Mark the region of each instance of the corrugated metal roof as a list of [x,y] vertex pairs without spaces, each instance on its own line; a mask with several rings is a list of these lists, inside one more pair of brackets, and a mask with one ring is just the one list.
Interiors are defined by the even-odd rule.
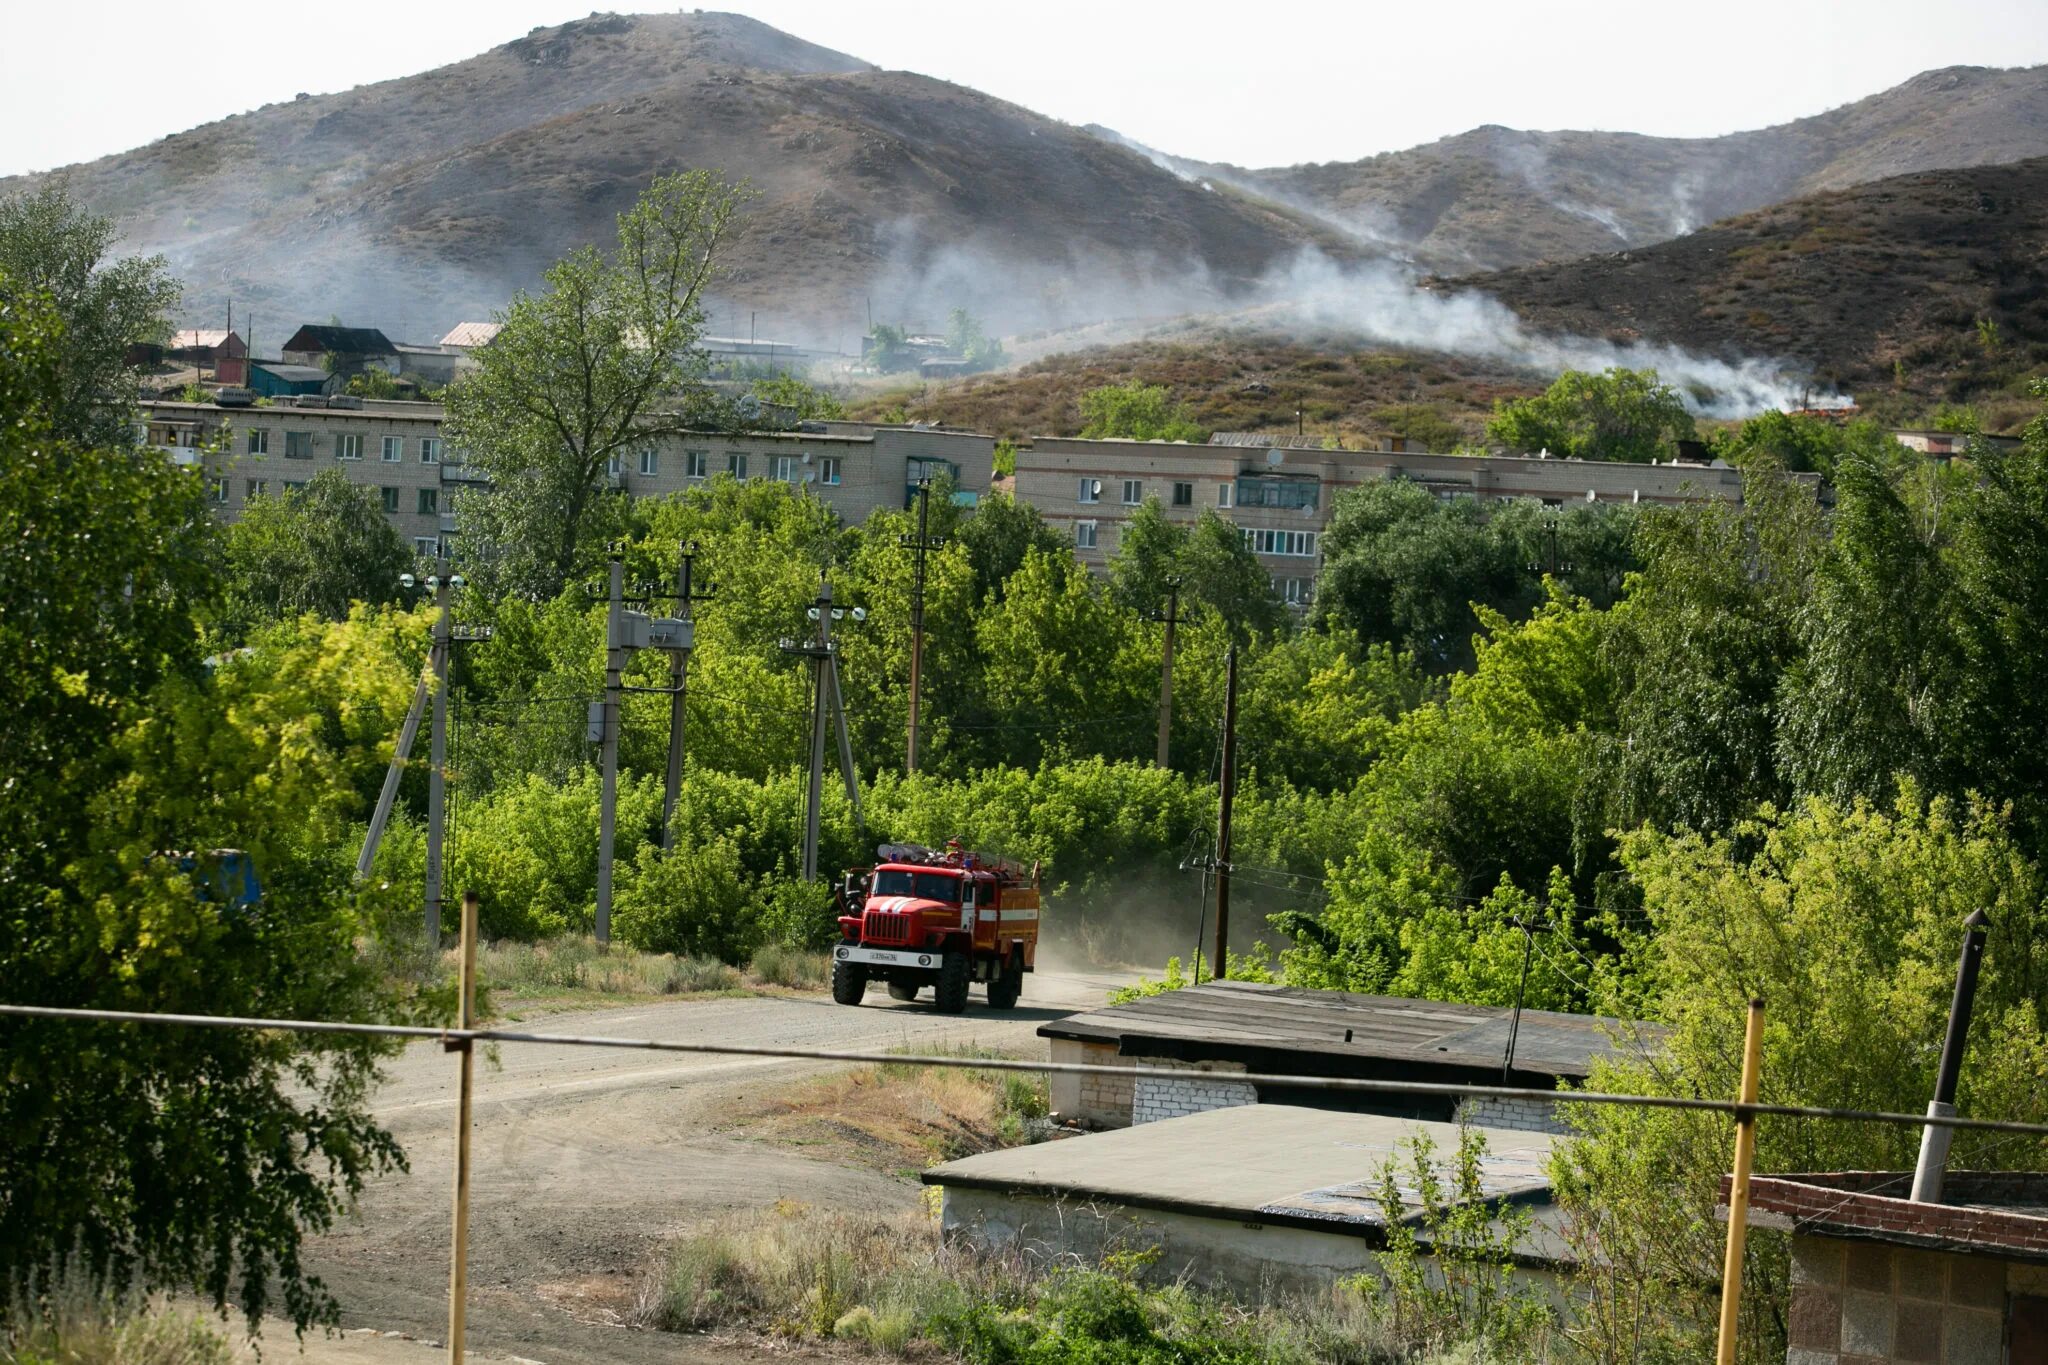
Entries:
[[[1289,1054],[1330,1063],[1390,1061],[1422,1066],[1501,1069],[1513,1012],[1504,1008],[1227,981],[1204,983],[1048,1023],[1037,1030],[1041,1036],[1116,1044],[1123,1055],[1239,1059],[1255,1053]],[[1575,1078],[1587,1075],[1595,1059],[1636,1055],[1655,1045],[1663,1027],[1601,1017],[1524,1009],[1516,1035],[1514,1070]]]
[[473,348],[488,345],[502,329],[502,324],[494,322],[460,322],[439,340],[441,346],[461,348]]

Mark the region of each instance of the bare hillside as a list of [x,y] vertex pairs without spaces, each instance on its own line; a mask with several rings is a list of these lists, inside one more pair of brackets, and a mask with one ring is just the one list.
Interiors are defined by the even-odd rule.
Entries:
[[1891,89],[1816,116],[1772,127],[1705,139],[1658,138],[1623,132],[1532,131],[1486,126],[1421,146],[1357,161],[1252,170],[1158,157],[1181,174],[1242,187],[1328,220],[1433,269],[1460,271],[1558,261],[1666,240],[1713,221],[1794,197],[1923,170],[1984,165],[2048,154],[2048,67],[2013,69],[1957,67],[1926,72]]
[[1188,184],[1131,152],[976,92],[819,48],[737,15],[600,16],[536,32],[470,60],[401,80],[270,106],[62,173],[88,205],[119,217],[133,247],[165,253],[188,285],[188,313],[216,317],[227,298],[257,313],[258,333],[333,314],[423,337],[462,317],[482,317],[569,247],[609,239],[613,218],[657,172],[708,166],[751,181],[759,193],[732,255],[714,323],[744,326],[757,309],[763,333],[830,344],[856,337],[871,303],[880,318],[941,320],[948,306],[968,305],[1011,327],[1062,315],[1069,298],[1147,311],[1180,312],[1191,280],[1228,288],[1313,242],[1345,254],[1346,243],[1266,204]]

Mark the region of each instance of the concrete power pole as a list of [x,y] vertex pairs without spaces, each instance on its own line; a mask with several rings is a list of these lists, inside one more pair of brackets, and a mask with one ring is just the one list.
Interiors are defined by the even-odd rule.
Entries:
[[912,774],[918,771],[920,740],[921,679],[924,639],[924,601],[927,576],[927,557],[930,551],[942,547],[946,539],[928,535],[930,480],[928,476],[920,479],[918,486],[918,527],[915,534],[902,536],[899,543],[913,552],[914,570],[911,605],[912,649],[910,672],[906,758],[906,772]]
[[1167,769],[1170,765],[1171,710],[1172,706],[1172,672],[1174,656],[1176,627],[1180,620],[1177,610],[1180,582],[1179,578],[1168,578],[1168,601],[1164,612],[1153,611],[1150,618],[1164,623],[1164,632],[1156,760],[1158,768]]
[[1237,648],[1234,643],[1228,650],[1224,732],[1220,772],[1219,819],[1216,854],[1216,949],[1212,964],[1212,976],[1220,980],[1227,972],[1233,803],[1235,775],[1235,730],[1237,711]]
[[624,641],[623,600],[623,565],[615,553],[608,564],[607,659],[604,698],[602,703],[600,841],[596,893],[595,936],[601,946],[609,943],[614,841],[616,821],[616,797],[622,677],[627,655]]
[[433,676],[427,843],[425,878],[425,927],[430,946],[439,948],[443,897],[443,841],[445,836],[448,678],[452,636],[451,606],[453,585],[452,576],[442,572],[427,581],[435,593],[437,612],[432,635],[430,665]]
[[[786,637],[778,642],[783,653],[805,656],[813,661],[813,705],[803,857],[803,877],[815,881],[820,834],[826,727],[836,721],[839,733],[839,756],[848,797],[857,821],[861,818],[858,778],[854,766],[837,665],[837,645],[830,634],[833,621],[845,614],[845,609],[834,606],[829,582],[821,575],[819,595],[806,614],[817,624],[814,639],[807,643]],[[866,620],[864,608],[851,609],[855,622]]]
[[[663,849],[672,852],[676,839],[676,811],[679,801],[684,758],[685,698],[689,652],[685,650],[671,651],[671,719],[663,823]],[[681,548],[677,584],[677,619],[685,621],[691,620],[692,602],[710,599],[712,591],[708,584],[701,592],[692,588],[693,561],[697,553],[697,542],[689,541]]]

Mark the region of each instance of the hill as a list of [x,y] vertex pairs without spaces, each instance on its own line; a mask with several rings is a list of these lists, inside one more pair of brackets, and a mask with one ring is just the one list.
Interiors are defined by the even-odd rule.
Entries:
[[2026,379],[2048,371],[2048,156],[2010,164],[1912,174],[1777,204],[1646,249],[1467,277],[1439,286],[1448,292],[1483,292],[1505,303],[1536,331],[1663,343],[1726,359],[1771,354],[1812,370],[1818,384],[1851,391],[1865,408],[1911,422],[1939,402],[1976,404],[1989,429],[2003,429],[2039,408],[2023,399]]
[[466,61],[407,78],[263,108],[64,172],[78,198],[121,221],[132,248],[165,253],[188,286],[188,314],[216,318],[229,297],[265,331],[332,314],[415,337],[490,310],[572,245],[610,239],[612,219],[655,173],[701,165],[748,178],[759,192],[732,252],[715,327],[748,327],[747,311],[759,310],[761,334],[814,343],[854,342],[871,299],[878,317],[942,322],[947,307],[965,304],[1009,327],[1043,324],[1077,296],[1098,308],[1177,313],[1195,274],[1227,290],[1313,242],[1344,254],[1343,240],[1273,206],[1189,184],[1132,152],[977,92],[908,73],[888,72],[732,14],[602,15],[534,33]]
[[1917,171],[1986,165],[2048,154],[2048,67],[2013,69],[1955,67],[1925,72],[1891,89],[1816,116],[1714,138],[1659,138],[1623,132],[1532,131],[1486,126],[1421,146],[1356,161],[1249,170],[1150,154],[1177,173],[1239,187],[1351,231],[1429,268],[1457,272],[1563,260],[1668,240],[1708,223],[1788,199]]

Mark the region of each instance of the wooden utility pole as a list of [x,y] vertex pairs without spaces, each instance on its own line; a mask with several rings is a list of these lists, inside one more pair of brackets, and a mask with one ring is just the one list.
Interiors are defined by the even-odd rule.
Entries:
[[595,935],[599,945],[608,944],[610,928],[622,676],[628,652],[624,646],[623,564],[614,552],[608,568],[607,657],[604,696],[601,713],[601,791],[599,847],[596,894]]
[[433,681],[425,887],[425,927],[430,946],[439,948],[443,899],[443,852],[446,805],[447,722],[448,678],[452,636],[451,608],[453,587],[452,576],[444,572],[428,579],[428,586],[434,590],[437,609],[429,657]]
[[[663,849],[673,851],[676,839],[676,811],[679,801],[684,758],[685,702],[689,650],[673,650],[671,654],[671,718],[663,822]],[[694,540],[682,545],[677,582],[677,620],[691,620],[692,603],[713,596],[709,584],[701,591],[693,590],[692,575],[697,546]]]
[[1237,646],[1232,643],[1227,654],[1227,672],[1223,743],[1221,756],[1218,833],[1215,857],[1216,879],[1216,950],[1211,964],[1213,978],[1222,979],[1227,973],[1232,827],[1235,773],[1235,729],[1237,709]]
[[924,601],[927,578],[927,557],[929,552],[944,545],[944,538],[928,535],[930,480],[927,476],[920,479],[917,490],[918,508],[917,533],[901,537],[900,543],[912,551],[914,567],[911,602],[912,647],[908,705],[908,728],[906,750],[906,772],[913,774],[918,770],[920,739],[921,680],[924,639]]
[[[1725,1251],[1716,1365],[1735,1365],[1737,1357],[1737,1334],[1752,1166],[1754,1161],[1756,1115],[1752,1112],[1740,1112],[1737,1117],[1736,1141],[1728,1207],[1728,1227]],[[1749,1001],[1738,1103],[1753,1106],[1758,1100],[1764,1002],[1758,998]]]
[[[473,1039],[463,1038],[447,1041],[443,1046],[459,1054],[459,1074],[448,1343],[450,1365],[461,1365],[464,1359],[466,1320],[466,1270],[470,1182],[473,1085]],[[478,931],[478,898],[475,892],[465,892],[462,898],[459,1028],[466,1031],[475,1028],[475,977]]]
[[1156,610],[1151,613],[1151,618],[1164,623],[1164,632],[1156,757],[1157,766],[1163,769],[1170,767],[1171,711],[1172,705],[1172,672],[1174,657],[1176,627],[1180,620],[1177,610],[1180,579],[1170,576],[1167,580],[1168,598],[1163,613]]

